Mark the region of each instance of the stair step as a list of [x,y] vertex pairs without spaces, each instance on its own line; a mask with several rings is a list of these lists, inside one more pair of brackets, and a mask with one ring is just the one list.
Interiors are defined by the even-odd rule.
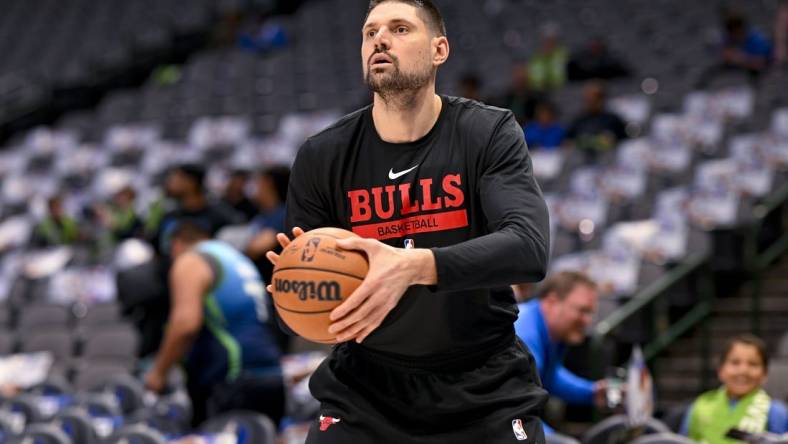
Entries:
[[659,392],[661,396],[681,395],[684,393],[691,393],[696,395],[700,386],[700,382],[699,378],[691,377],[680,375],[660,375],[657,381]]
[[[752,299],[749,297],[737,297],[735,298],[726,298],[715,300],[714,309],[715,313],[749,313],[752,307]],[[762,310],[770,313],[764,313],[769,315],[776,313],[788,313],[788,291],[779,295],[773,296],[771,295],[762,297],[760,301],[760,306]]]
[[[718,316],[710,319],[708,324],[712,337],[723,337],[721,338],[739,333],[744,333],[753,331],[749,316],[737,316],[727,315],[725,316]],[[760,335],[765,341],[770,342],[778,340],[786,331],[786,326],[788,326],[788,316],[770,316],[761,316],[759,325]]]

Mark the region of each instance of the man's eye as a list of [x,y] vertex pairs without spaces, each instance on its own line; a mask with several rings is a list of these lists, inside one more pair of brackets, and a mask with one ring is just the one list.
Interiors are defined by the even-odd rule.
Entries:
[[397,32],[400,33],[406,33],[408,31],[407,27],[403,26],[401,26],[397,28]]
[[374,29],[366,32],[366,37],[370,38],[374,37],[375,33]]

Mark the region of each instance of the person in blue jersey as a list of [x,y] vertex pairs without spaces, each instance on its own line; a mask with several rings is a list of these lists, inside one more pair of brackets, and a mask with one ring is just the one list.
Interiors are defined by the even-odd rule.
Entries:
[[169,275],[171,298],[171,308],[165,336],[152,367],[145,379],[146,388],[158,393],[165,389],[168,371],[179,362],[183,360],[187,376],[187,388],[193,404],[193,422],[196,426],[210,415],[236,409],[256,410],[267,415],[277,423],[284,412],[284,387],[279,359],[281,353],[269,329],[266,296],[262,279],[251,261],[226,243],[209,239],[209,234],[198,226],[187,221],[180,221],[172,233],[171,252],[174,262]]
[[[606,387],[604,381],[594,382],[578,376],[563,366],[563,360],[567,345],[581,344],[584,340],[596,309],[598,296],[596,283],[585,274],[571,271],[562,271],[554,274],[545,279],[538,293],[538,297],[518,305],[520,313],[515,324],[516,334],[527,346],[534,358],[542,384],[549,394],[570,404],[589,405],[603,403]],[[551,434],[552,430],[545,424],[545,434]]]

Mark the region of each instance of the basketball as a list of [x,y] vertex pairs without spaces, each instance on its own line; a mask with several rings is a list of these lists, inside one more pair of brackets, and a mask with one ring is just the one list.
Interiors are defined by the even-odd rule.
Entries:
[[368,271],[368,262],[366,256],[361,252],[338,249],[335,240],[350,237],[358,237],[353,232],[336,228],[320,228],[305,233],[294,240],[283,250],[272,276],[273,298],[276,309],[284,323],[296,333],[306,339],[317,343],[336,343],[336,338],[327,331],[331,323],[329,313],[354,291],[362,282]]

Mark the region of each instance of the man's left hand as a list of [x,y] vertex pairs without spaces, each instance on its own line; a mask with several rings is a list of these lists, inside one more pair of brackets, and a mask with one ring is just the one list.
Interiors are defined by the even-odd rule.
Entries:
[[427,249],[397,249],[372,239],[354,238],[337,240],[337,246],[343,249],[363,251],[367,255],[370,266],[366,277],[359,287],[339,306],[332,311],[330,317],[332,323],[328,332],[335,334],[338,342],[354,340],[360,343],[380,325],[389,313],[398,303],[409,286],[416,284],[434,284],[437,280],[433,253]]

